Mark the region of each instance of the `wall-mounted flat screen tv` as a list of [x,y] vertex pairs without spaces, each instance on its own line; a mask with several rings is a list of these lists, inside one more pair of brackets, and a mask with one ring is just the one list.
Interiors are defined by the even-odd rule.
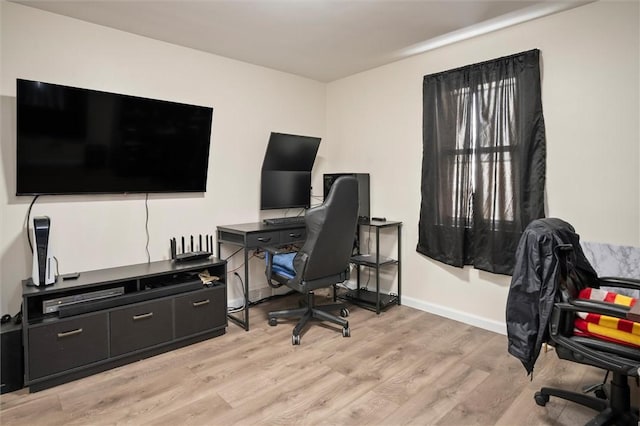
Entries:
[[205,107],[33,81],[17,79],[17,195],[68,194],[103,194],[169,192],[205,192],[206,188],[213,108]]
[[261,210],[274,209],[301,208],[309,208],[311,199],[311,173],[321,139],[314,137],[277,133],[273,132],[270,137],[263,162],[261,174],[261,197],[260,206]]

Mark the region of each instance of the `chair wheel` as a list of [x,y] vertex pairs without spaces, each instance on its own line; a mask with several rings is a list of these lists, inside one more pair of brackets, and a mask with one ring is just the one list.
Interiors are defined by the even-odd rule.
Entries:
[[535,401],[537,405],[544,407],[549,400],[549,395],[543,394],[540,392],[536,392],[534,396]]
[[605,400],[608,399],[606,392],[605,393],[604,389],[601,388],[594,391],[594,394],[597,398]]
[[343,317],[348,317],[349,315],[349,310],[346,308],[342,308],[340,311],[340,316]]
[[346,327],[342,329],[342,333],[343,337],[350,337],[350,328],[348,327]]
[[270,326],[276,326],[278,322],[277,323],[277,318],[269,318],[269,322],[268,320]]
[[292,335],[292,345],[300,345],[300,336],[298,335]]

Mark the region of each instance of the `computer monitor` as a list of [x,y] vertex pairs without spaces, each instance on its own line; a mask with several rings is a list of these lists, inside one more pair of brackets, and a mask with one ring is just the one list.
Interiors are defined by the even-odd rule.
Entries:
[[261,197],[260,206],[261,210],[274,209],[301,208],[309,208],[311,200],[311,173],[321,138],[279,133],[273,132],[270,137],[263,162],[261,178]]
[[308,208],[310,204],[311,178],[311,172],[296,171],[263,170],[262,174],[261,195],[261,210],[274,209],[297,208]]

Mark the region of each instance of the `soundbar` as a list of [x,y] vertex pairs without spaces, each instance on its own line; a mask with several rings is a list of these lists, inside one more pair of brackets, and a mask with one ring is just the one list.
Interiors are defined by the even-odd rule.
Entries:
[[54,299],[44,300],[43,303],[43,312],[47,314],[59,311],[59,309],[72,305],[85,302],[95,301],[107,298],[123,295],[124,293],[124,287],[118,287],[109,289],[62,297]]

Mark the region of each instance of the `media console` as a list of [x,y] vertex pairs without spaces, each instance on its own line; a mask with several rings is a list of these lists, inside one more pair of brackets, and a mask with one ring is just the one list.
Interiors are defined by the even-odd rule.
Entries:
[[[75,280],[61,280],[47,287],[34,287],[31,279],[22,281],[23,297],[23,334],[25,369],[25,384],[34,392],[197,342],[224,334],[227,324],[226,261],[211,258],[181,263],[162,261],[83,272]],[[200,277],[201,272],[214,278],[205,285]]]

